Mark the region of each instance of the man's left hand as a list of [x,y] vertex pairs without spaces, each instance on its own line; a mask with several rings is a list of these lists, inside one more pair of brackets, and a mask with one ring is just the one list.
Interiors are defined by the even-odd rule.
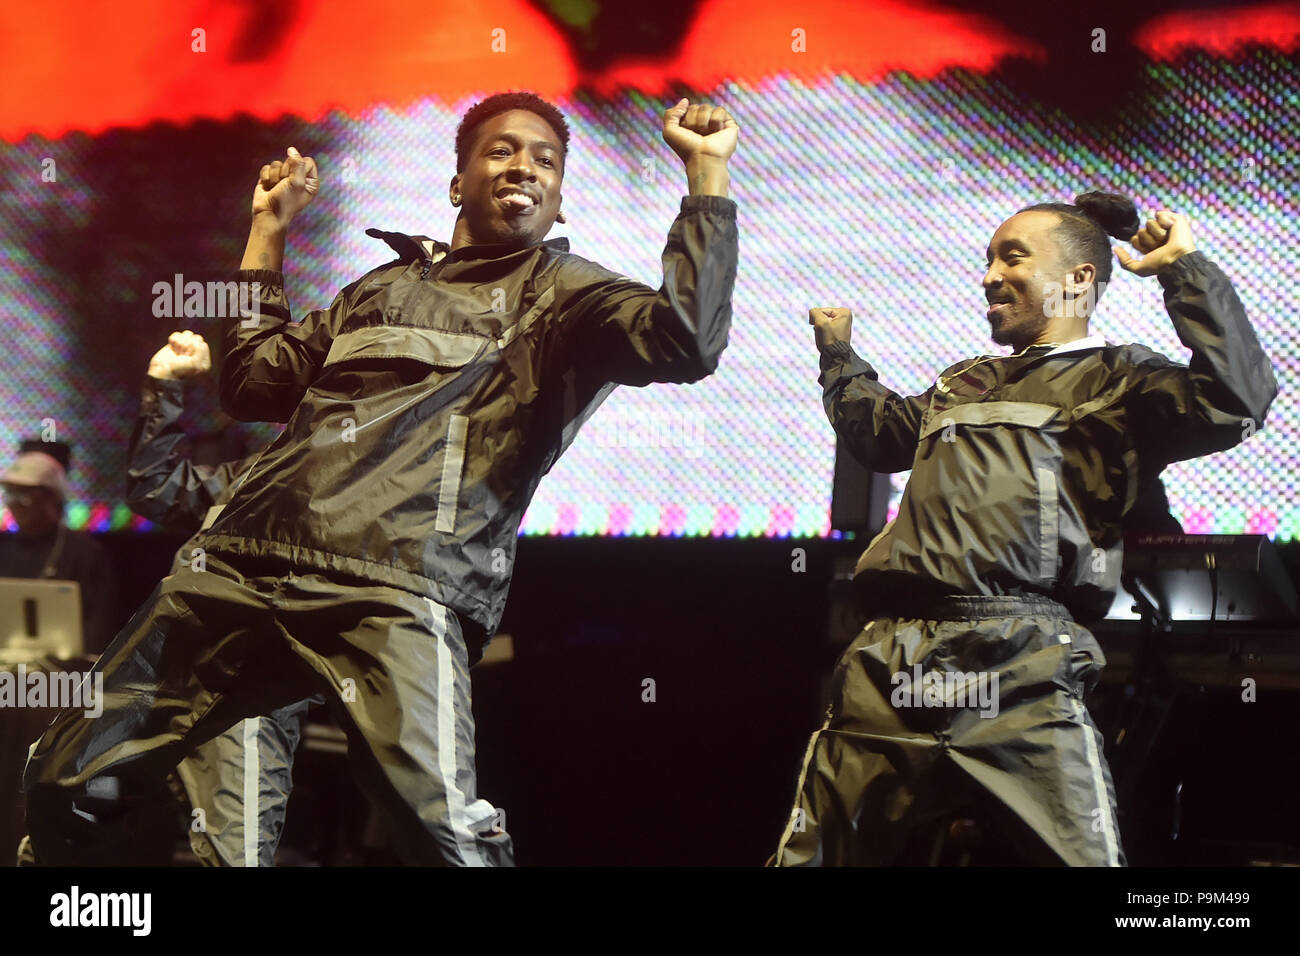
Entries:
[[728,161],[737,148],[739,126],[725,109],[704,104],[690,104],[689,99],[683,98],[673,107],[665,111],[663,119],[663,138],[685,164],[688,178],[688,187],[691,195],[727,195],[729,184]]
[[148,373],[150,377],[165,380],[178,380],[204,374],[211,370],[210,350],[205,340],[197,333],[187,330],[171,333],[167,344],[154,355],[150,362]]
[[736,150],[738,139],[738,125],[725,109],[704,104],[692,104],[684,97],[676,105],[665,112],[663,122],[663,139],[684,162],[689,163],[694,157],[718,159],[725,162]]
[[1187,218],[1167,210],[1160,210],[1153,219],[1148,220],[1145,227],[1129,239],[1134,248],[1143,255],[1136,259],[1117,245],[1115,252],[1122,268],[1136,275],[1145,277],[1158,273],[1184,255],[1196,250]]

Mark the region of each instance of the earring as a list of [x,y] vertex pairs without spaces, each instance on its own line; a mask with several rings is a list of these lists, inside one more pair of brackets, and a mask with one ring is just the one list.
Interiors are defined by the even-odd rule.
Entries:
[[451,199],[451,204],[455,207],[459,207],[461,203],[461,197],[458,195],[454,195]]

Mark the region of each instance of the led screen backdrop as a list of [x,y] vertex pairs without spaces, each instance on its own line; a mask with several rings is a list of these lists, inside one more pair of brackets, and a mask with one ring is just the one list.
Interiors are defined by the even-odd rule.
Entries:
[[[1264,431],[1234,451],[1170,468],[1165,478],[1173,511],[1188,531],[1296,536],[1300,356],[1295,305],[1300,191],[1300,68],[1291,45],[1257,42],[1228,49],[1183,49],[1144,60],[1132,99],[1099,119],[1080,119],[980,63],[878,72],[827,69],[730,78],[688,93],[726,105],[743,128],[732,181],[740,212],[741,255],[731,340],[717,374],[696,385],[617,390],[542,484],[523,526],[527,534],[700,535],[827,535],[834,438],[822,409],[807,309],[813,305],[851,305],[856,346],[896,391],[917,394],[954,360],[1001,351],[988,340],[981,285],[985,244],[1000,222],[1022,206],[1096,188],[1131,194],[1145,214],[1165,206],[1187,214],[1200,247],[1230,274],[1276,369],[1282,390]],[[449,238],[454,218],[445,194],[454,166],[453,133],[461,113],[496,84],[392,104],[312,115],[181,120],[56,130],[9,124],[11,142],[0,144],[0,307],[9,336],[0,400],[0,441],[7,449],[51,426],[74,447],[72,526],[92,528],[147,527],[121,504],[126,446],[147,361],[173,328],[193,328],[217,343],[217,323],[155,316],[155,283],[210,278],[237,264],[247,230],[247,203],[258,168],[292,144],[317,157],[326,183],[320,197],[295,223],[287,255],[287,289],[297,314],[327,305],[340,287],[391,256],[367,226]],[[684,190],[680,164],[659,139],[660,112],[675,98],[668,90],[590,87],[564,94],[537,83],[567,114],[573,135],[563,191],[570,224],[556,228],[576,253],[655,286],[664,238]],[[1139,341],[1184,362],[1187,358],[1162,307],[1159,284],[1117,270],[1092,326],[1111,342]],[[188,386],[187,425],[195,431],[221,430],[211,378]],[[250,448],[275,434],[262,425],[242,432]]]

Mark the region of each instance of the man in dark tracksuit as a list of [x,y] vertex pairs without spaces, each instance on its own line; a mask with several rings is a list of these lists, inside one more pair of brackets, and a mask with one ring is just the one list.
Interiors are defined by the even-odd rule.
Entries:
[[[1083,703],[1106,661],[1093,636],[1078,622],[1105,616],[1122,570],[1122,516],[1168,463],[1233,447],[1261,425],[1277,387],[1271,369],[1226,275],[1194,248],[1186,219],[1163,210],[1141,231],[1132,203],[1106,194],[1087,194],[1070,204],[1032,206],[1003,223],[993,238],[984,283],[994,341],[1017,349],[1014,355],[963,361],[945,371],[925,394],[905,399],[878,383],[876,372],[850,348],[848,309],[813,309],[827,413],[838,434],[867,466],[884,473],[912,469],[896,518],[872,541],[854,575],[871,620],[838,661],[827,720],[808,743],[795,804],[776,852],[775,865],[882,865],[912,857],[919,832],[957,810],[968,810],[991,825],[1013,859],[1042,864],[1120,865],[1124,862],[1103,743]],[[1110,248],[1099,222],[1113,235],[1129,237],[1144,259],[1116,250],[1123,267],[1139,275],[1157,274],[1179,338],[1193,353],[1186,367],[1135,344],[1115,346],[1086,333],[1094,286],[1109,279]]]
[[558,216],[568,128],[555,108],[530,94],[504,94],[473,107],[461,124],[449,200],[461,209],[450,246],[420,237],[378,232],[399,256],[345,288],[330,307],[292,325],[280,268],[287,225],[320,187],[314,162],[291,149],[286,160],[263,167],[253,200],[254,222],[239,279],[260,284],[254,310],[229,322],[222,386],[223,407],[236,418],[288,421],[198,545],[206,550],[206,570],[182,569],[165,580],[101,661],[108,705],[98,721],[65,712],[35,747],[26,772],[30,831],[37,859],[44,863],[121,862],[131,824],[148,820],[149,807],[131,799],[131,778],[165,772],[190,750],[238,721],[323,692],[349,739],[349,755],[363,789],[383,809],[396,848],[415,863],[509,864],[513,853],[498,811],[476,795],[468,668],[498,624],[505,599],[521,517],[535,489],[585,419],[618,383],[693,382],[714,371],[728,335],[738,243],[727,166],[739,131],[725,111],[682,101],[664,114],[663,137],[685,163],[690,192],[669,234],[658,292],[570,253],[564,240],[541,241]]
[[[200,861],[209,865],[272,866],[282,832],[292,783],[293,756],[301,735],[301,722],[312,701],[304,699],[263,716],[246,718],[200,747],[177,765],[175,773],[190,809],[189,842]],[[167,344],[153,356],[141,393],[141,409],[128,451],[127,503],[135,512],[167,528],[200,531],[209,527],[259,454],[211,467],[196,465],[179,454],[185,435],[179,423],[184,404],[184,381],[212,370],[208,345],[196,332],[173,332]],[[199,560],[200,552],[191,540],[178,550],[172,572]]]

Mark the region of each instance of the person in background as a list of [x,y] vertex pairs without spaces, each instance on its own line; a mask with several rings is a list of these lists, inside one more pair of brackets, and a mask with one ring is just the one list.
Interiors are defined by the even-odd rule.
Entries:
[[[203,810],[203,827],[189,826],[189,841],[200,861],[208,865],[272,866],[282,834],[292,782],[293,754],[300,739],[302,717],[313,701],[309,698],[260,717],[246,718],[200,747],[176,766],[175,781],[183,789],[190,811]],[[180,454],[186,436],[179,423],[184,408],[184,382],[207,375],[212,367],[209,347],[203,337],[189,330],[172,332],[167,343],[152,358],[141,391],[141,412],[132,436],[128,459],[127,502],[134,512],[168,529],[198,532],[208,527],[261,453],[213,467],[196,465]],[[172,570],[191,563],[195,550],[188,541],[176,554]]]
[[117,628],[116,578],[104,547],[88,533],[69,529],[64,521],[64,508],[69,495],[66,462],[66,446],[50,443],[50,452],[33,450],[39,444],[29,440],[22,451],[0,478],[4,493],[4,503],[18,528],[17,532],[0,535],[0,577],[76,581],[80,586],[84,650],[88,656],[102,652]]
[[140,410],[128,451],[126,501],[134,512],[168,530],[196,531],[210,523],[209,511],[229,498],[238,478],[252,466],[260,453],[210,466],[198,464],[180,454],[188,438],[179,423],[184,407],[184,380],[207,375],[211,370],[210,349],[202,336],[188,330],[173,332],[166,343],[151,359],[141,390]]

